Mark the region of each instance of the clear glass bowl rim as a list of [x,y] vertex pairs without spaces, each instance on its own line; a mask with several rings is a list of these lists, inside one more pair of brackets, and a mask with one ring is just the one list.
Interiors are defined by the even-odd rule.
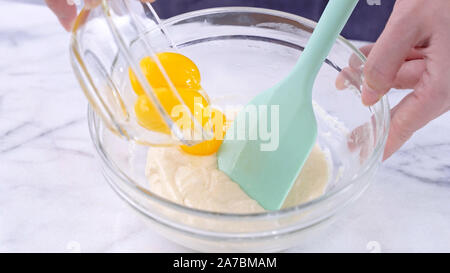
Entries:
[[[371,156],[364,164],[353,178],[342,182],[332,190],[315,199],[305,203],[275,211],[270,211],[258,213],[243,214],[214,212],[187,207],[173,202],[154,194],[143,188],[113,163],[108,156],[100,139],[99,124],[97,124],[97,120],[103,123],[98,117],[91,105],[88,105],[88,123],[90,136],[99,155],[102,161],[110,171],[136,193],[159,203],[164,206],[194,215],[210,218],[222,218],[230,220],[255,219],[266,219],[283,217],[304,211],[329,199],[337,195],[353,185],[370,170],[376,166],[382,155],[387,138],[390,118],[389,103],[385,95],[378,103],[381,107],[381,112],[383,117],[381,125],[384,133],[378,140]],[[164,20],[164,25],[173,25],[181,21],[195,17],[224,13],[247,13],[264,14],[289,19],[310,27],[314,29],[316,22],[300,16],[289,13],[269,9],[249,7],[224,7],[222,8],[209,8],[181,14]],[[339,35],[338,40],[351,50],[364,64],[367,58],[354,46],[346,39]],[[123,198],[135,208],[136,204],[127,198]],[[148,216],[146,212],[141,209],[137,209]],[[120,187],[115,186],[114,189],[118,191]]]

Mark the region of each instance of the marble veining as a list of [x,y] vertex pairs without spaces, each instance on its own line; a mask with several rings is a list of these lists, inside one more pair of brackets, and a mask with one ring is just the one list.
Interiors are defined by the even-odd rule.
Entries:
[[[0,251],[71,252],[85,251],[124,252],[189,251],[161,237],[146,226],[109,187],[102,176],[88,132],[86,121],[86,102],[70,66],[68,51],[68,36],[57,23],[55,18],[45,7],[0,1],[0,54]],[[428,251],[450,251],[450,115],[446,114],[430,123],[427,127],[419,132],[396,154],[382,165],[372,185],[360,200],[348,210],[324,232],[323,237],[311,243],[300,246],[289,251],[346,251],[369,252]],[[392,104],[396,103],[408,92],[404,91],[393,91],[389,96]]]

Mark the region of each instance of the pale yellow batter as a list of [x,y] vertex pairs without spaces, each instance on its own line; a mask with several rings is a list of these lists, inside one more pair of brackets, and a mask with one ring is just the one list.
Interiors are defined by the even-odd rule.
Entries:
[[[247,196],[237,183],[233,182],[227,175],[218,169],[216,156],[195,156],[184,153],[177,147],[162,148],[158,147],[153,147],[148,150],[146,175],[149,180],[151,191],[169,200],[189,207],[216,212],[239,213],[251,213],[265,211],[255,200]],[[321,195],[326,187],[329,175],[329,165],[325,154],[319,147],[315,146],[296,181],[283,206],[288,207],[309,201]]]

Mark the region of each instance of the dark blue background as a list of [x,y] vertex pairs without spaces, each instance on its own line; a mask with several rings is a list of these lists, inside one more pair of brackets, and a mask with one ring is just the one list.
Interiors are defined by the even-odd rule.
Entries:
[[[326,0],[158,0],[153,5],[162,18],[165,18],[186,12],[205,8],[231,6],[246,6],[268,8],[297,14],[317,21],[328,1]],[[375,1],[360,0],[358,5],[343,32],[343,36],[350,39],[354,39],[370,41],[375,41],[382,31],[389,17],[395,2],[394,0],[379,0],[382,5],[370,5],[367,3]]]

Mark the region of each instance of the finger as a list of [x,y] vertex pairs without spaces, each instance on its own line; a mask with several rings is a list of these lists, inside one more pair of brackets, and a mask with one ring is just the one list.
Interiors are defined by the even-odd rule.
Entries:
[[45,0],[48,6],[54,13],[57,17],[60,22],[67,31],[71,31],[70,30],[74,21],[75,20],[77,11],[76,6],[67,4],[67,2],[66,1],[56,0]]
[[[349,67],[343,68],[336,79],[335,85],[338,90],[343,90],[347,88],[352,85],[357,87],[361,87],[361,77],[363,65],[363,61],[360,56],[356,54],[352,54],[349,59]],[[366,56],[368,55],[370,51],[374,44],[372,44],[361,47],[359,50]]]
[[[357,70],[362,70],[364,64],[362,58],[358,55],[354,53],[354,54],[351,55],[349,59],[349,66],[354,69]],[[371,44],[369,45],[364,46],[358,49],[366,58],[368,56],[374,44]]]
[[[411,57],[412,60],[404,62],[401,67],[394,80],[393,87],[399,89],[413,89],[417,84],[420,80],[426,68],[425,59],[413,59],[419,56],[419,55],[412,51],[408,58]],[[357,87],[361,86],[361,69],[356,66],[356,61],[350,60],[350,66],[343,69],[338,75],[336,79],[336,88],[339,90],[343,90],[347,88],[352,85]],[[360,58],[355,55],[355,58]]]
[[405,62],[401,67],[395,78],[393,87],[397,89],[413,89],[419,82],[426,69],[426,65],[425,60],[421,59],[416,59],[418,60],[413,60]]
[[[95,8],[97,6],[101,3],[101,0],[85,0],[85,7],[89,9]],[[152,3],[156,1],[157,0],[140,0],[141,2],[145,2]]]
[[[421,49],[420,49],[415,48],[410,50],[405,60],[406,61],[415,60],[424,58],[424,55]],[[349,65],[355,69],[360,69],[363,64],[362,60],[361,59],[358,55],[354,54],[352,54],[349,61]],[[367,57],[369,56],[371,51],[374,46],[374,44],[370,44],[359,48],[359,49],[361,53]]]
[[447,102],[445,98],[449,95],[446,92],[446,88],[445,84],[434,81],[432,85],[426,85],[430,82],[429,79],[422,79],[415,91],[404,98],[391,112],[391,121],[389,134],[384,154],[384,160],[391,156],[396,151],[412,136],[414,132],[418,130],[434,119],[448,110],[445,106]]
[[335,85],[337,90],[343,90],[348,88],[351,86],[360,87],[361,85],[361,71],[353,68],[354,67],[347,67],[343,69],[342,69],[340,73],[338,75],[336,79]]
[[[363,86],[362,100],[365,105],[371,105],[375,103],[393,86],[397,73],[406,59],[409,53],[422,38],[420,29],[419,20],[411,20],[410,17],[403,15],[409,13],[408,6],[396,5],[394,9],[393,13],[388,22],[385,29],[371,50],[366,64],[364,70],[365,80]],[[406,2],[397,2],[401,4]]]
[[85,7],[88,9],[92,9],[99,5],[101,2],[101,0],[85,0]]

